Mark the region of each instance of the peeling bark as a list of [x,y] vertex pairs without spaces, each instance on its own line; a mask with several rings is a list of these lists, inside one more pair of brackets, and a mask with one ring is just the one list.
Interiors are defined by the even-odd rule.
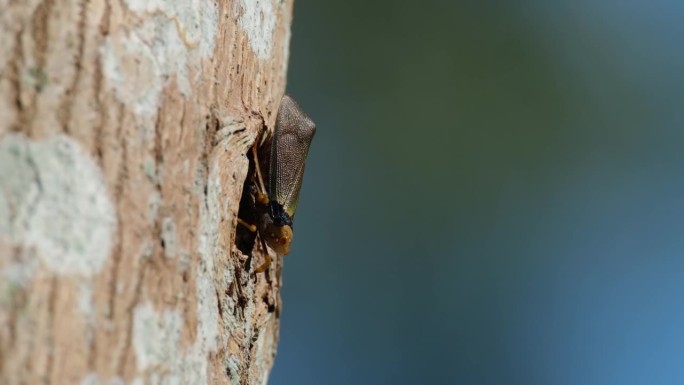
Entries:
[[292,6],[292,0],[190,0],[177,2],[157,0],[0,0],[0,384],[266,384],[273,362],[278,336],[281,261],[271,254],[275,261],[265,274],[254,275],[247,270],[265,259],[258,247],[246,256],[235,245],[237,214],[245,181],[250,182],[248,150],[261,130],[273,126],[278,103],[284,92]]

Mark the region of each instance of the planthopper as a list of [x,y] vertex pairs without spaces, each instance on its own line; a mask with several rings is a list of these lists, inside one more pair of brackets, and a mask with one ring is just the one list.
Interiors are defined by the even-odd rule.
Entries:
[[[279,107],[273,132],[262,141],[256,140],[252,150],[256,174],[255,219],[256,225],[249,224],[238,218],[238,222],[253,232],[257,232],[263,246],[267,245],[280,256],[288,254],[293,235],[293,221],[303,178],[305,163],[311,142],[315,133],[315,125],[290,96],[284,94]],[[265,271],[270,265],[271,259],[266,249],[264,263],[255,270],[257,273]],[[259,154],[264,158],[260,163]]]

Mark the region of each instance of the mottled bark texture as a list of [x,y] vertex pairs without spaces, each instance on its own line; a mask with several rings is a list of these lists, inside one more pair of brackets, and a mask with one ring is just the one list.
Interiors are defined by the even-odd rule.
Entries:
[[253,275],[246,270],[264,260],[260,249],[248,257],[235,248],[236,217],[249,163],[247,154],[260,129],[273,124],[278,103],[284,91],[292,0],[0,0],[0,384],[138,384],[265,384],[273,362],[278,335],[280,259],[265,274]]

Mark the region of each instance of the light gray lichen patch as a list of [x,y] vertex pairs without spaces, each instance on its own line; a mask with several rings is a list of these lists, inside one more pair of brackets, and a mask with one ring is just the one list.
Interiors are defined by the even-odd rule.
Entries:
[[215,351],[218,341],[218,299],[216,295],[215,280],[215,270],[214,259],[217,254],[218,235],[219,224],[224,211],[220,205],[222,191],[218,171],[221,167],[215,162],[211,168],[207,179],[206,200],[206,205],[200,205],[200,228],[201,232],[199,245],[200,261],[200,267],[197,273],[197,293],[199,322],[198,327],[198,336],[202,347],[207,351]]
[[110,253],[117,224],[114,206],[110,199],[104,179],[98,166],[76,141],[65,135],[58,135],[44,140],[34,141],[20,134],[9,134],[0,139],[0,240],[35,249],[35,254],[48,269],[57,273],[91,275],[96,273],[101,269]]
[[150,195],[148,199],[148,208],[147,217],[150,223],[156,222],[162,202],[162,198],[160,193],[158,190],[154,190]]
[[198,339],[189,349],[183,349],[179,343],[184,321],[179,311],[174,309],[164,309],[157,312],[151,303],[144,303],[135,308],[133,316],[133,342],[138,372],[136,380],[141,383],[156,384],[192,384],[203,385],[207,384],[208,354]]
[[124,0],[125,4],[129,10],[141,16],[142,21],[131,30],[115,32],[107,37],[100,49],[102,68],[107,85],[113,90],[117,98],[142,117],[155,117],[159,107],[161,93],[168,82],[174,79],[180,92],[184,95],[191,95],[192,83],[199,80],[199,71],[192,71],[199,68],[202,59],[213,54],[216,33],[218,26],[218,9],[214,1],[196,0]]
[[161,233],[161,237],[164,244],[164,254],[166,258],[171,258],[175,257],[178,253],[178,248],[176,232],[176,226],[174,221],[172,217],[168,216],[162,220]]
[[98,377],[96,373],[92,372],[88,374],[87,374],[80,383],[80,385],[99,385]]
[[270,58],[273,45],[273,41],[277,18],[276,11],[272,0],[240,0],[240,4],[242,8],[242,13],[239,17],[239,25],[247,36],[250,46],[257,57],[261,60],[266,60]]
[[96,319],[95,312],[95,307],[93,299],[93,291],[92,282],[89,280],[82,280],[78,285],[77,308],[81,316],[84,318],[86,327],[83,330],[86,341],[90,344],[92,342],[94,335],[95,323]]
[[14,294],[28,287],[31,283],[35,274],[39,267],[39,263],[37,259],[30,253],[23,253],[15,257],[11,262],[4,264],[0,270],[0,324],[2,321],[2,309],[6,309],[14,307],[16,298]]
[[87,374],[80,383],[80,385],[125,385],[124,380],[120,377],[114,377],[108,380],[101,380],[96,372],[92,372]]
[[133,344],[136,355],[136,360],[138,369],[143,371],[147,368],[162,364],[172,366],[178,365],[181,357],[178,351],[180,342],[180,337],[183,325],[183,321],[179,311],[168,309],[158,313],[150,302],[137,307],[134,312],[133,319]]
[[[198,193],[204,201],[200,205],[200,229],[201,233],[198,246],[200,255],[199,267],[196,272],[196,293],[197,303],[196,314],[198,322],[195,341],[188,347],[181,346],[180,338],[185,322],[179,310],[171,308],[156,309],[151,303],[144,303],[137,306],[133,314],[133,343],[137,366],[134,383],[147,384],[190,384],[205,385],[208,381],[209,358],[217,350],[219,338],[219,325],[218,302],[215,284],[215,271],[214,259],[217,253],[218,231],[222,215],[219,207],[222,195],[218,163],[213,163],[207,178],[206,196],[203,187],[198,186]],[[177,230],[171,217],[162,219],[162,237],[167,247],[176,248],[181,258],[187,253],[178,246],[175,239]]]

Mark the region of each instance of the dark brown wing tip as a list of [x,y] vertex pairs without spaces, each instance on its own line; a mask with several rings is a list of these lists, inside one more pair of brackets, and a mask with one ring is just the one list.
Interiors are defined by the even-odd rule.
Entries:
[[281,101],[277,116],[278,121],[290,120],[291,119],[298,121],[299,125],[299,131],[303,137],[312,138],[316,130],[316,125],[307,114],[303,111],[299,105],[291,96],[284,94]]

